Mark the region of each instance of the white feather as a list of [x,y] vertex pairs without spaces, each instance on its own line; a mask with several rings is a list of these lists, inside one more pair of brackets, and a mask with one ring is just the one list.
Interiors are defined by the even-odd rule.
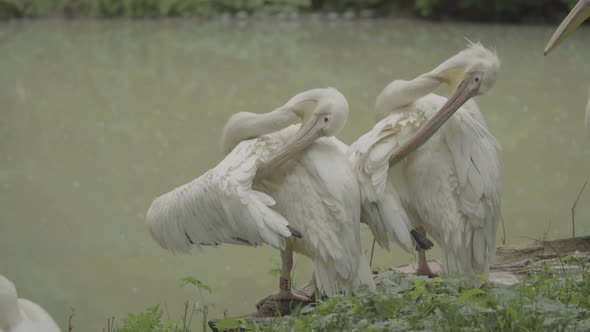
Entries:
[[242,142],[215,167],[198,178],[155,199],[147,212],[147,221],[153,237],[163,248],[178,251],[188,251],[192,245],[217,245],[223,243],[229,243],[255,246],[264,243],[281,250],[285,248],[285,238],[291,236],[287,220],[271,208],[275,203],[272,197],[252,189],[252,183],[258,166],[276,146],[276,142],[264,137]]
[[[486,273],[495,256],[496,231],[500,216],[500,174],[497,153],[499,147],[495,139],[489,132],[474,101],[467,103],[448,120],[432,138],[398,165],[389,169],[387,180],[400,196],[403,207],[406,211],[412,211],[410,218],[415,225],[425,227],[442,247],[446,266],[450,272],[473,273]],[[418,121],[407,126],[407,131],[399,131],[392,136],[390,144],[393,150],[405,141],[443,105],[447,99],[431,94],[415,102],[410,111]],[[395,121],[400,122],[403,112],[392,114],[381,122]]]
[[412,113],[396,113],[380,121],[368,132],[351,145],[348,153],[349,159],[356,174],[360,185],[362,197],[362,215],[361,220],[368,225],[380,246],[389,250],[389,242],[394,242],[407,252],[412,252],[414,248],[414,242],[410,234],[413,227],[399,199],[396,189],[388,182],[389,162],[391,155],[400,145],[398,137],[406,135],[420,126],[423,115]]
[[[404,143],[409,141],[419,129],[441,109],[448,99],[431,93],[442,84],[448,84],[453,91],[461,86],[475,94],[485,94],[494,84],[501,63],[495,52],[487,49],[478,43],[470,43],[467,47],[432,70],[410,81],[398,80],[387,85],[377,98],[376,111],[378,118],[382,119],[372,130],[351,147],[351,159],[359,176],[364,201],[377,202],[387,193],[391,193],[401,201],[402,208],[413,224],[425,228],[442,247],[447,270],[451,272],[468,273],[486,273],[495,255],[496,230],[500,216],[500,192],[499,163],[497,153],[499,146],[488,130],[482,115],[474,100],[467,101],[433,136],[393,167],[389,167],[389,156]],[[469,89],[469,80],[476,73],[476,85]],[[378,225],[371,228],[381,230],[386,228]],[[377,240],[384,241],[382,234]]]
[[27,299],[19,299],[14,284],[0,274],[0,331],[11,332],[60,332],[60,329],[51,316],[39,305]]
[[[255,139],[241,142],[220,164],[200,177],[156,199],[148,211],[147,218],[154,239],[164,248],[179,251],[188,251],[192,245],[231,243],[255,245],[266,243],[282,251],[288,243],[295,251],[306,255],[314,260],[318,288],[330,296],[342,293],[348,293],[361,284],[374,288],[371,272],[362,251],[358,224],[360,217],[360,195],[357,181],[343,152],[345,145],[334,138],[321,138],[279,171],[264,180],[253,182],[258,165],[269,158],[278,147],[287,143],[296,133],[298,126],[292,126],[283,130]],[[291,238],[285,241],[291,235],[288,224],[302,233],[302,239]]]
[[[262,184],[277,202],[275,209],[283,215],[293,227],[301,231],[303,239],[291,239],[294,251],[307,255],[314,260],[316,280],[318,288],[329,296],[344,293],[349,293],[362,284],[374,289],[371,271],[362,249],[359,224],[360,214],[360,194],[357,180],[345,156],[346,145],[335,138],[331,137],[320,139],[311,145],[292,166],[280,181],[280,186],[265,186],[266,180]],[[292,127],[271,136],[275,139],[286,142],[297,127]]]

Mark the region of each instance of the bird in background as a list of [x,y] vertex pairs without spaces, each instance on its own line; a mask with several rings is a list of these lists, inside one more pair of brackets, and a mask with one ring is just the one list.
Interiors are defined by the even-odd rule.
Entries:
[[16,288],[14,284],[4,276],[0,275],[0,332],[60,332],[59,327],[50,315],[39,305],[29,300],[18,297]]
[[[225,125],[221,140],[225,158],[214,168],[194,180],[155,199],[147,212],[147,221],[153,237],[162,248],[184,252],[188,251],[194,246],[214,246],[224,243],[251,246],[267,244],[281,251],[281,272],[279,280],[279,292],[260,301],[257,307],[269,300],[289,300],[310,301],[316,289],[328,296],[350,292],[362,285],[375,289],[369,262],[362,251],[359,226],[360,212],[360,192],[357,180],[343,152],[333,136],[346,125],[349,109],[348,102],[337,89],[327,88],[309,90],[296,95],[284,105],[266,114],[242,112],[234,114]],[[302,291],[292,289],[291,272],[293,265],[293,252],[301,253],[314,261],[315,272],[308,286]]]
[[[545,47],[544,52],[545,56],[555,48],[571,34],[586,20],[590,17],[590,0],[580,0],[570,12],[557,29]],[[589,88],[588,96],[589,98],[586,106],[585,115],[585,125],[590,135],[590,90]]]
[[[413,245],[408,236],[401,237],[395,226],[414,227],[423,234],[429,233],[442,249],[444,267],[448,273],[472,274],[487,273],[496,253],[496,232],[500,216],[500,167],[498,157],[499,145],[488,129],[478,106],[471,98],[488,92],[495,83],[500,62],[495,52],[485,48],[479,43],[471,43],[468,47],[445,61],[433,70],[412,80],[396,80],[387,85],[376,99],[377,124],[350,146],[349,157],[359,179],[364,206],[391,207],[397,212],[397,218],[370,225],[380,246],[387,247],[389,242],[397,243],[407,250]],[[418,250],[417,274],[434,275],[439,273],[428,265],[424,250]],[[453,94],[448,98],[432,93],[442,85],[447,85]]]

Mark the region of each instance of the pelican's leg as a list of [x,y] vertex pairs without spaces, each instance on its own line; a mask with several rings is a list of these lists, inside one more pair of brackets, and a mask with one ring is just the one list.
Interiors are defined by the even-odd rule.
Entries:
[[292,249],[288,247],[287,249],[281,252],[281,258],[282,262],[281,273],[279,280],[279,293],[268,296],[260,301],[256,304],[257,310],[266,302],[272,300],[294,300],[304,302],[311,302],[311,299],[302,292],[299,291],[295,292],[292,291],[291,272],[293,265],[293,253]]
[[[429,265],[426,258],[426,254],[425,250],[418,250],[418,265],[416,269],[416,275],[422,275],[431,277],[435,277],[441,272],[442,272],[441,268],[436,267],[434,272]],[[426,237],[426,230],[420,226],[416,227],[416,231]]]
[[437,275],[430,269],[430,268],[426,259],[425,251],[421,250],[419,251],[418,252],[418,265],[416,269],[416,274],[419,275],[429,276],[432,277]]

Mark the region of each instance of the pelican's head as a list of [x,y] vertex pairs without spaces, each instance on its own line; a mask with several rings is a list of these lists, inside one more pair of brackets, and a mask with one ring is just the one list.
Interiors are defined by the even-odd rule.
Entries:
[[471,43],[468,47],[439,65],[433,72],[439,79],[448,84],[455,94],[459,88],[468,89],[470,96],[485,94],[495,83],[496,79],[496,75],[500,67],[500,60],[495,52],[484,47],[479,43]]
[[433,71],[438,78],[444,81],[448,84],[452,91],[451,95],[435,116],[434,119],[441,122],[431,129],[436,131],[446,120],[466,102],[471,98],[477,95],[481,95],[486,93],[492,88],[496,81],[497,73],[500,67],[500,60],[495,52],[484,47],[479,43],[471,43],[468,47],[441,64]]
[[302,130],[306,127],[313,128],[318,137],[323,136],[332,136],[338,133],[345,125],[348,117],[349,107],[347,100],[336,88],[320,88],[306,91],[296,95],[287,102],[284,107],[291,110],[298,115],[304,124]]
[[294,113],[301,119],[302,123],[301,127],[297,132],[266,164],[265,170],[259,170],[257,176],[264,176],[266,171],[279,166],[291,157],[296,154],[303,151],[319,138],[325,136],[333,136],[339,132],[345,125],[348,117],[349,107],[347,100],[336,88],[321,88],[306,91],[296,95],[292,98],[284,105],[280,109],[288,110]]
[[563,21],[557,29],[545,47],[544,51],[544,55],[547,55],[550,51],[556,47],[580,26],[584,21],[590,17],[590,0],[580,0]]
[[432,76],[439,80],[448,84],[451,89],[452,93],[445,104],[441,108],[415,135],[412,139],[401,147],[397,152],[392,155],[391,159],[393,163],[401,159],[406,155],[417,148],[432,136],[461,106],[471,98],[477,95],[481,95],[486,93],[492,88],[495,83],[498,71],[500,67],[500,61],[495,52],[485,48],[479,43],[471,43],[468,47],[444,62],[427,75]]
[[334,88],[327,88],[323,89],[313,89],[300,93],[293,97],[284,105],[268,113],[258,114],[247,112],[240,112],[232,115],[223,128],[221,138],[221,147],[224,154],[228,154],[239,142],[272,133],[302,122],[307,125],[302,128],[311,130],[308,137],[313,139],[313,135],[328,136],[334,135],[343,128],[347,120],[348,112],[348,103],[342,94]]

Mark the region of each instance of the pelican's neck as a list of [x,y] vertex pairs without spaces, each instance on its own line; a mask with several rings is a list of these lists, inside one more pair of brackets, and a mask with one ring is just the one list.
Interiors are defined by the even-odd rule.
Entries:
[[298,123],[300,119],[293,112],[282,109],[263,114],[258,114],[242,112],[232,115],[224,127],[222,134],[221,146],[225,156],[238,144],[244,140],[255,138],[278,131],[290,125]]
[[21,321],[22,317],[18,307],[18,300],[16,290],[13,284],[7,279],[0,275],[0,329],[7,331],[10,331],[11,328],[18,325]]
[[444,82],[436,76],[429,73],[419,76],[411,81],[400,80],[396,80],[387,85],[377,98],[375,107],[376,111],[377,120],[382,119],[391,113],[402,108],[431,93],[439,87]]
[[377,120],[384,118],[389,114],[398,110],[433,92],[442,84],[447,84],[453,92],[461,82],[464,72],[465,63],[463,53],[459,53],[443,62],[430,72],[421,75],[411,81],[399,80],[391,82],[381,93],[377,98],[376,105],[376,112]]

